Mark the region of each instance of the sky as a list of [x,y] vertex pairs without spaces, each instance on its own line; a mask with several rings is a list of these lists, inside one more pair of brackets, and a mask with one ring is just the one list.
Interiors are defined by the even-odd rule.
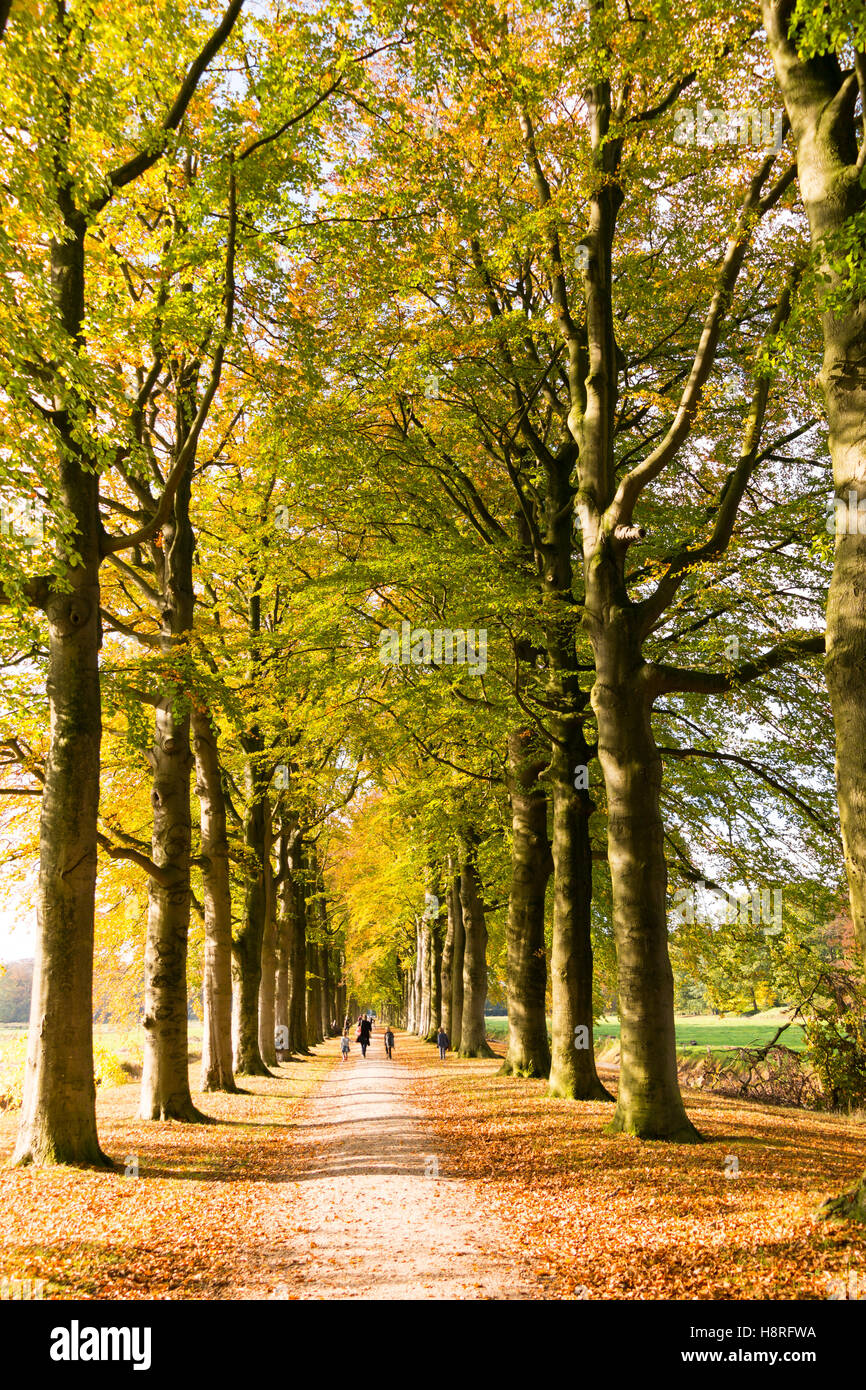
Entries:
[[0,962],[4,962],[33,957],[35,944],[36,918],[35,907],[30,906],[28,887],[18,884],[5,886],[0,914]]

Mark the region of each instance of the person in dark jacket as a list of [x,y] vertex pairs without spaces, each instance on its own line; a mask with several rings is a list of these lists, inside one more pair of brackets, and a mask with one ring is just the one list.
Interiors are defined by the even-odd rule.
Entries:
[[365,1015],[362,1019],[359,1025],[358,1036],[358,1040],[360,1043],[363,1057],[366,1057],[366,1051],[369,1044],[372,1028],[371,1021]]
[[440,1025],[437,1035],[437,1042],[439,1050],[439,1055],[441,1060],[445,1060],[446,1052],[449,1046],[449,1040],[444,1028]]
[[387,1058],[391,1058],[394,1045],[394,1035],[389,1025],[386,1029],[384,1036],[384,1042]]

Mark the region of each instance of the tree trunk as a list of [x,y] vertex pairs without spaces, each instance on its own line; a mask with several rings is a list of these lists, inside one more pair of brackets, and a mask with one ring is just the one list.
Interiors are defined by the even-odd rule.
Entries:
[[449,1034],[452,1050],[459,1053],[462,1043],[462,1024],[464,1005],[464,975],[465,933],[460,896],[460,884],[458,875],[454,875],[449,879],[448,896],[449,921],[453,924],[453,948],[452,971],[451,1009],[452,1030]]
[[487,931],[481,885],[477,869],[475,836],[470,832],[461,848],[460,863],[460,897],[465,937],[463,975],[463,1005],[459,1053],[465,1057],[487,1057],[495,1055],[486,1039],[485,1011],[487,995]]
[[[866,495],[866,301],[848,292],[846,299],[822,310],[824,357],[819,380],[826,405],[836,504],[834,565],[827,606],[825,674],[835,726],[838,803],[852,920],[863,963],[866,968],[866,630],[863,619],[863,596],[866,589],[866,528],[862,527]],[[866,189],[858,164],[857,83],[852,73],[844,77],[839,63],[825,55],[802,59],[788,32],[794,7],[790,0],[763,0],[763,16],[775,69],[795,140],[800,189],[810,226],[811,242],[829,293],[837,300],[846,293],[823,243],[853,234],[866,209]],[[822,1206],[821,1216],[866,1219],[866,1175],[857,1187]]]
[[308,983],[306,995],[306,1018],[307,1038],[309,1045],[315,1045],[323,1040],[321,1033],[321,985],[319,967],[318,943],[314,941],[307,941],[307,971]]
[[344,976],[345,962],[341,952],[336,962],[337,972],[339,979],[335,987],[334,1016],[336,1020],[337,1031],[341,1032],[344,1025],[344,1019],[347,1009],[346,986]]
[[231,893],[225,806],[216,733],[208,712],[194,705],[192,716],[197,779],[195,788],[200,804],[200,814],[205,934],[203,993],[204,1015],[200,1090],[236,1092],[232,1061],[231,1015],[232,1011],[231,971]]
[[588,788],[590,753],[583,730],[590,697],[580,687],[575,634],[580,615],[574,599],[573,553],[575,520],[573,474],[578,452],[574,445],[550,455],[546,468],[547,487],[543,517],[543,556],[542,577],[546,623],[548,727],[552,736],[549,776],[552,787],[553,831],[552,851],[554,884],[551,971],[552,993],[552,1046],[549,1094],[554,1097],[585,1100],[612,1099],[601,1083],[596,1071],[593,1043],[591,911],[592,893],[592,857],[588,822],[594,807]]
[[430,1015],[426,1041],[435,1042],[441,1019],[441,970],[443,938],[438,914],[429,921],[429,983]]
[[[191,833],[190,778],[193,759],[190,743],[190,713],[175,709],[178,693],[169,689],[156,707],[154,745],[149,758],[154,773],[151,800],[153,809],[152,858],[159,872],[148,880],[148,924],[145,950],[144,1045],[140,1114],[145,1119],[203,1120],[192,1101],[189,1083],[187,957],[191,895],[190,873]],[[189,518],[192,459],[175,495],[171,519],[162,528],[162,546],[151,545],[151,553],[162,585],[161,648],[169,661],[178,641],[192,630],[194,603],[193,576],[194,537]],[[177,445],[183,444],[195,412],[195,385],[199,369],[195,363],[186,370],[177,405]]]
[[447,921],[440,967],[440,1009],[442,1026],[448,1037],[452,1040],[452,974],[454,950],[454,920],[450,894],[453,875],[452,861],[449,856],[447,883]]
[[[98,472],[93,461],[83,458],[65,402],[58,399],[54,424],[60,438],[59,495],[76,522],[75,544],[82,562],[65,573],[72,591],[48,596],[46,606],[49,634],[47,687],[50,709],[50,738],[40,816],[40,858],[37,903],[37,933],[23,1105],[13,1163],[45,1166],[60,1162],[112,1167],[99,1146],[96,1129],[92,1031],[92,982],[101,730],[101,706],[99,676],[100,622]],[[56,311],[72,347],[82,345],[85,302],[85,218],[75,209],[69,181],[58,188],[58,202],[67,235],[51,242],[51,291]]]
[[[406,996],[407,1000],[406,1011],[406,1027],[408,1032],[415,1033],[415,970],[414,966],[406,971]],[[416,940],[417,938],[417,928],[416,930]]]
[[590,809],[573,784],[573,768],[587,765],[588,757],[583,736],[579,731],[561,729],[561,743],[553,749],[553,811],[554,908],[551,970],[552,984],[552,1050],[549,1094],[554,1097],[581,1100],[613,1100],[597,1074],[593,1042],[593,956],[591,935],[592,857],[588,825]]
[[424,1031],[423,1024],[422,997],[422,974],[424,958],[423,941],[423,925],[418,917],[416,920],[416,953],[414,979],[414,1006],[413,1029],[416,1035],[422,1036]]
[[507,927],[508,1048],[501,1073],[524,1077],[547,1077],[551,1068],[546,1019],[547,954],[545,944],[545,895],[552,864],[547,828],[547,797],[538,779],[546,761],[534,754],[532,735],[525,730],[513,732],[509,739],[509,785],[513,829],[512,874]]
[[630,645],[624,625],[610,627],[596,639],[596,680],[591,697],[597,718],[599,755],[604,773],[608,804],[608,857],[611,868],[614,932],[617,946],[621,1065],[616,1111],[610,1128],[644,1138],[689,1142],[700,1138],[687,1117],[678,1085],[672,972],[668,953],[666,903],[667,876],[660,806],[662,770],[651,727],[651,700],[647,687],[647,670]]
[[264,926],[262,939],[261,978],[259,989],[259,1046],[262,1058],[266,1066],[275,1066],[277,1062],[275,1039],[276,938],[275,899],[271,855],[273,837],[270,804],[265,799],[265,840],[263,860],[265,900]]
[[288,862],[290,894],[286,896],[289,961],[289,1000],[288,1005],[289,1049],[292,1054],[307,1054],[309,1050],[306,1025],[306,909],[303,843],[300,832],[295,828],[289,837]]
[[[77,547],[87,562],[68,574],[74,590],[48,601],[49,637],[48,683],[51,738],[46,767],[40,822],[40,860],[37,906],[37,933],[23,1107],[13,1162],[43,1166],[59,1163],[112,1166],[99,1147],[96,1130],[92,1032],[92,985],[97,817],[101,728],[98,653],[100,644],[98,563],[79,533]],[[72,509],[84,514],[86,493],[95,494],[95,476],[82,474],[77,490],[71,467],[64,468],[64,500]]]
[[[262,946],[265,928],[267,897],[265,880],[266,810],[263,779],[257,765],[251,759],[247,763],[245,776],[247,799],[244,821],[244,840],[247,864],[242,921],[233,945],[233,978],[235,997],[235,1070],[238,1074],[270,1076],[259,1046],[259,994],[262,972]],[[248,742],[248,752],[259,751],[252,737]]]
[[431,929],[429,920],[423,918],[421,929],[421,1002],[420,1019],[418,1033],[423,1038],[429,1041],[431,1012],[430,983],[430,969],[432,950]]
[[288,872],[288,844],[285,824],[282,822],[278,845],[278,871],[279,881],[276,892],[275,959],[275,1030],[280,1036],[280,1051],[289,1053],[289,1001],[290,917],[289,898],[292,890]]
[[156,711],[156,738],[151,758],[154,774],[152,794],[153,816],[152,859],[167,877],[149,879],[147,940],[145,945],[144,1056],[141,1086],[140,1116],[145,1119],[171,1119],[193,1121],[203,1118],[193,1104],[189,1086],[187,960],[190,901],[190,775],[192,760],[189,744],[189,718],[175,720],[169,698]]
[[331,1035],[331,1026],[333,1014],[332,1007],[329,960],[329,949],[326,943],[320,943],[318,950],[320,979],[321,977],[320,1002],[321,1028],[323,1040],[327,1040]]
[[320,981],[320,1010],[322,1039],[326,1040],[331,1037],[334,1018],[334,1002],[331,966],[331,953],[329,941],[328,912],[324,879],[319,869],[318,885],[317,914],[319,923],[320,937],[318,956]]

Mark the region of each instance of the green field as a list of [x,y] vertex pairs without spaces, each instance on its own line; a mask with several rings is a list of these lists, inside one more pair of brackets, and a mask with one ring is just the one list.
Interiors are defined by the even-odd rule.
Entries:
[[[142,1045],[143,1030],[139,1027],[118,1026],[111,1024],[94,1024],[94,1058],[97,1084],[115,1085],[136,1080],[140,1074],[143,1050]],[[27,1024],[0,1024],[0,1110],[20,1106],[26,1058]],[[191,1061],[201,1055],[202,1023],[191,1020],[189,1024],[189,1043]]]
[[[676,1017],[677,1050],[685,1056],[705,1052],[708,1046],[714,1050],[738,1047],[761,1046],[770,1041],[785,1017],[781,1010],[772,1010],[751,1017],[737,1016],[716,1017],[709,1015],[691,1017],[681,1016]],[[603,1046],[606,1041],[619,1039],[619,1021],[611,1017],[603,1017],[594,1030],[595,1047]],[[805,1047],[804,1030],[798,1025],[792,1025],[780,1036],[779,1043],[798,1051]],[[495,1040],[503,1041],[507,1038],[508,1024],[505,1017],[487,1017],[486,1022],[488,1035]]]
[[[694,1057],[711,1049],[714,1053],[737,1047],[760,1046],[770,1041],[785,1016],[779,1009],[750,1017],[678,1016],[676,1020],[677,1051],[684,1057]],[[142,1049],[141,1028],[98,1024],[94,1028],[94,1049],[98,1084],[114,1085],[136,1079],[140,1072]],[[20,1105],[26,1054],[27,1024],[0,1024],[0,1109]],[[593,1030],[596,1050],[619,1038],[619,1024],[616,1018],[604,1017]],[[495,1041],[507,1041],[508,1024],[506,1016],[487,1016],[486,1023],[488,1035]],[[803,1028],[794,1024],[780,1037],[780,1042],[798,1052],[805,1047]],[[199,1022],[189,1021],[190,1059],[200,1056],[202,1027]]]

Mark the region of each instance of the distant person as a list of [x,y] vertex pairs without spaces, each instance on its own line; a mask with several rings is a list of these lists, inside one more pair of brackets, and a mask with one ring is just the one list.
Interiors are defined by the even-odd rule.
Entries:
[[341,1047],[342,1061],[345,1062],[348,1058],[350,1047],[350,1043],[348,1033],[348,1028],[345,1028],[341,1040]]
[[441,1060],[445,1060],[447,1050],[449,1046],[449,1040],[444,1028],[440,1025],[437,1035],[437,1043],[439,1050],[439,1055]]
[[364,1017],[359,1025],[358,1036],[358,1040],[360,1043],[363,1057],[366,1058],[366,1051],[369,1044],[372,1029],[372,1025],[369,1019]]
[[384,1039],[384,1044],[387,1058],[391,1060],[392,1054],[392,1050],[394,1046],[394,1035],[389,1025],[385,1030]]

